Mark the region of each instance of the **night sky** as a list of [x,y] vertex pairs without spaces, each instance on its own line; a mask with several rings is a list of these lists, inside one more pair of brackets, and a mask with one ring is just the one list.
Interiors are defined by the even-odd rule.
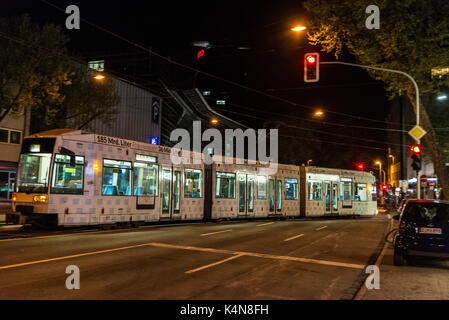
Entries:
[[[209,100],[213,107],[215,99],[225,99],[228,105],[217,110],[252,127],[261,128],[265,120],[281,118],[293,125],[300,126],[307,123],[315,130],[326,131],[330,134],[315,133],[317,138],[322,139],[321,150],[339,159],[339,163],[330,163],[329,156],[324,160],[314,159],[315,165],[340,166],[354,169],[356,162],[372,163],[373,158],[386,156],[386,151],[378,150],[387,147],[382,143],[372,143],[362,139],[371,139],[385,142],[386,136],[384,131],[352,128],[313,122],[313,109],[322,108],[326,114],[322,121],[359,126],[385,127],[384,120],[388,113],[389,103],[383,84],[370,78],[365,71],[341,66],[321,66],[319,83],[305,84],[303,80],[303,53],[320,50],[308,45],[305,33],[294,33],[289,29],[297,24],[307,24],[307,16],[301,5],[301,1],[174,1],[138,1],[132,0],[116,2],[108,1],[49,0],[62,8],[74,3],[80,7],[81,17],[174,60],[238,83],[297,103],[302,106],[294,106],[203,76],[198,77],[197,86],[202,90],[209,90],[213,93]],[[122,69],[116,71],[138,78],[146,74],[133,66],[150,63],[149,55],[122,41],[81,22],[81,30],[66,31],[71,36],[70,50],[86,59],[104,58],[119,61]],[[34,21],[41,23],[65,24],[66,14],[38,0],[2,0],[0,7],[0,17],[29,13]],[[213,47],[207,50],[199,63],[194,58],[197,48],[192,48],[192,41],[210,41]],[[174,66],[171,75],[175,77],[193,77],[193,73]],[[298,143],[298,149],[309,147],[317,142],[298,139],[291,142]],[[321,61],[335,61],[334,55],[321,54]],[[350,55],[344,54],[340,61],[356,62]],[[379,122],[356,119],[348,115],[370,118]],[[304,130],[296,130],[295,135],[301,138],[304,134]],[[337,145],[328,142],[345,143],[349,145]],[[345,135],[350,137],[333,136],[332,134]],[[374,149],[360,147],[368,146]]]

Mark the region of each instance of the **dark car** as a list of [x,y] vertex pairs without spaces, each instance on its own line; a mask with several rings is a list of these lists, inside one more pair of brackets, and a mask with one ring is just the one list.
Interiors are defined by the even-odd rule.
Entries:
[[449,202],[433,200],[408,200],[403,207],[401,214],[397,216],[399,220],[399,229],[394,238],[394,265],[406,265],[408,257],[413,256],[444,258],[449,258]]

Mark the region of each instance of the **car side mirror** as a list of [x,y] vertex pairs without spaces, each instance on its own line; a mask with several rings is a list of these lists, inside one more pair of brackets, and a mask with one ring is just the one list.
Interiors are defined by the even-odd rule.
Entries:
[[401,215],[394,215],[393,218],[395,220],[399,220],[400,216]]

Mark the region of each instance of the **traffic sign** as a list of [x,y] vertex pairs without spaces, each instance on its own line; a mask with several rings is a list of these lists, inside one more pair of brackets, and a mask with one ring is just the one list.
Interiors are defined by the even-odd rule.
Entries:
[[420,179],[422,183],[423,182],[427,182],[427,176],[425,175],[421,175]]
[[420,126],[419,125],[415,125],[408,133],[409,135],[417,141],[421,139],[427,132]]

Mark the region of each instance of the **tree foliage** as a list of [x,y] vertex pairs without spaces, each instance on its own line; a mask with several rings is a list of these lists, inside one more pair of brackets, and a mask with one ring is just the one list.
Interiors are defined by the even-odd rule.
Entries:
[[76,61],[68,55],[66,47],[69,40],[60,27],[50,24],[42,26],[33,23],[28,15],[0,21],[0,122],[9,114],[19,116],[23,115],[26,109],[31,110],[32,120],[31,127],[32,131],[39,131],[56,128],[62,128],[74,125],[78,128],[87,129],[95,118],[105,123],[109,123],[115,119],[117,111],[115,107],[121,101],[110,79],[100,81],[94,80],[92,72],[85,63]]
[[[449,79],[447,75],[439,77],[431,77],[431,69],[449,67],[449,2],[445,0],[404,0],[398,1],[380,0],[375,3],[380,8],[380,29],[367,29],[365,22],[369,14],[364,10],[373,3],[369,0],[344,0],[340,1],[324,0],[307,0],[304,5],[311,15],[312,23],[308,37],[312,44],[321,46],[323,50],[329,53],[333,52],[338,60],[344,49],[354,56],[360,64],[399,70],[410,74],[417,82],[423,103],[429,102],[432,95],[449,86]],[[443,150],[449,145],[448,131],[435,131],[433,123],[444,114],[427,113],[425,105],[420,105],[421,124],[428,132],[423,140],[426,153],[430,156],[443,189],[449,190],[449,175],[445,165],[449,160],[449,153]],[[414,87],[411,82],[403,76],[379,71],[367,70],[372,77],[385,83],[391,96],[405,91],[416,110]]]

